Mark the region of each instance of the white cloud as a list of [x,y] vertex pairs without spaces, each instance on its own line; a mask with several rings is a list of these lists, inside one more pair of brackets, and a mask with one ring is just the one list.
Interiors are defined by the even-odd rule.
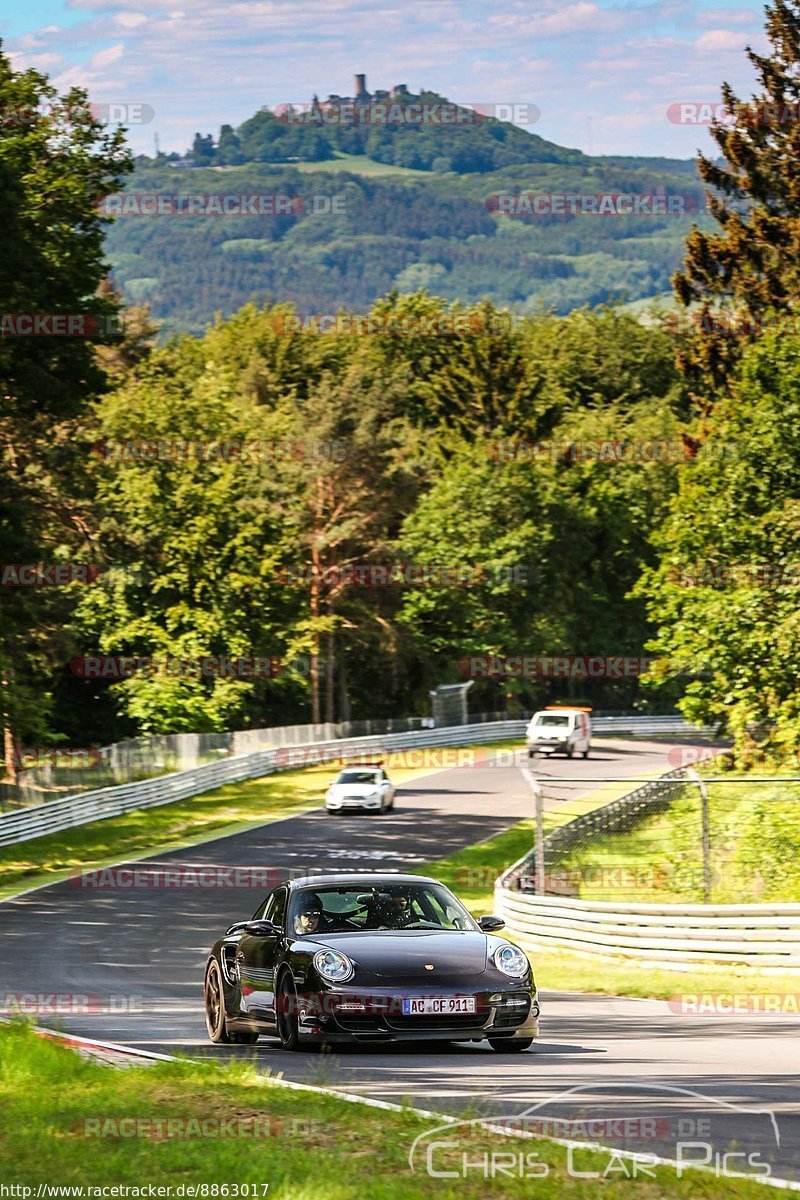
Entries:
[[695,40],[694,45],[698,52],[702,54],[715,53],[726,51],[738,50],[743,51],[748,39],[742,32],[722,29],[712,29],[702,34]]
[[763,21],[762,14],[756,9],[751,10],[729,9],[712,9],[696,13],[696,24],[717,26],[726,25],[754,25],[761,28]]
[[124,47],[123,43],[118,43],[95,53],[90,60],[89,66],[90,70],[100,70],[118,61],[122,56],[124,52]]
[[146,14],[139,12],[122,12],[115,15],[115,22],[127,29],[133,29],[147,22],[148,18]]
[[55,53],[23,54],[11,52],[9,56],[17,69],[27,69],[32,68],[49,74],[63,62],[63,56]]
[[123,98],[153,105],[157,116],[148,130],[130,132],[136,149],[152,150],[152,132],[158,129],[164,149],[184,149],[196,129],[215,133],[222,122],[239,123],[263,105],[308,100],[313,92],[351,92],[353,72],[365,71],[372,89],[405,81],[413,90],[426,85],[464,103],[535,102],[543,112],[537,132],[567,146],[586,141],[586,122],[575,113],[591,113],[608,124],[595,129],[611,153],[693,153],[683,128],[670,125],[664,115],[670,102],[718,97],[720,80],[726,76],[742,95],[752,88],[752,70],[741,51],[748,40],[758,46],[760,18],[754,11],[726,8],[740,0],[508,0],[496,5],[477,0],[283,0],[195,0],[183,10],[174,8],[181,0],[61,0],[74,16],[67,30],[49,24],[8,44],[21,66],[39,64],[50,70],[59,89],[79,83],[98,104]]

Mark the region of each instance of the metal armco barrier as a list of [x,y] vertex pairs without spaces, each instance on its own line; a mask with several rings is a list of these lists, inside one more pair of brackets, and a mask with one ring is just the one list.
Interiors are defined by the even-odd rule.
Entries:
[[708,963],[738,963],[800,971],[800,904],[700,905],[626,905],[537,896],[516,892],[498,884],[495,894],[495,911],[505,919],[509,930],[526,949],[562,948],[586,954],[630,958],[654,964],[680,966]]
[[[628,958],[651,965],[690,967],[694,964],[745,964],[800,972],[800,903],[722,905],[629,903],[585,901],[575,898],[531,894],[520,889],[528,885],[533,862],[530,852],[501,875],[495,886],[495,912],[505,920],[509,930],[525,949],[565,949],[585,955]],[[545,855],[555,854],[589,837],[614,832],[667,805],[677,784],[690,782],[685,771],[677,769],[615,801],[562,826],[544,839]],[[667,796],[658,797],[661,780]]]
[[299,763],[290,756],[306,752],[317,762],[324,761],[326,753],[354,754],[363,751],[377,754],[384,751],[474,744],[522,737],[526,721],[508,721],[367,737],[315,742],[300,746],[265,750],[146,780],[92,791],[0,815],[0,845],[13,844],[97,820],[125,814],[135,809],[153,807],[185,799],[223,786],[297,767]]
[[[297,760],[292,761],[290,754],[308,751],[315,761],[324,761],[325,752],[355,753],[362,750],[377,753],[394,750],[467,745],[523,738],[527,720],[508,720],[434,729],[422,729],[401,733],[312,742],[277,749],[272,748],[227,758],[201,766],[141,781],[93,790],[0,815],[0,845],[13,844],[97,820],[124,814],[136,809],[157,806],[188,798],[226,785],[297,767]],[[635,717],[598,718],[593,724],[593,732],[608,736],[629,732],[645,736],[679,732],[697,736],[709,731],[691,726],[675,717]]]

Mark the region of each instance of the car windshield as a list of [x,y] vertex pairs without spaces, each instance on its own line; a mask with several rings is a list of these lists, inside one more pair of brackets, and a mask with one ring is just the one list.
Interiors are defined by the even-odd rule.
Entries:
[[375,771],[350,769],[341,772],[336,782],[339,784],[372,784],[378,782],[379,774]]
[[549,727],[567,727],[569,723],[569,716],[560,714],[543,714],[536,717],[535,722],[536,726]]
[[328,932],[340,933],[406,929],[429,930],[475,930],[479,928],[473,918],[447,888],[439,884],[421,884],[401,885],[388,882],[377,884],[356,884],[302,889],[293,895],[290,907],[289,927],[296,936],[308,936]]

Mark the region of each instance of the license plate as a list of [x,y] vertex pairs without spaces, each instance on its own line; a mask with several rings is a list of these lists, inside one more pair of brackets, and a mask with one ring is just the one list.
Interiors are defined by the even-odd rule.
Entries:
[[424,998],[402,998],[402,1015],[446,1015],[464,1013],[474,1013],[476,1009],[476,1002],[474,997],[455,997],[435,998],[428,997]]

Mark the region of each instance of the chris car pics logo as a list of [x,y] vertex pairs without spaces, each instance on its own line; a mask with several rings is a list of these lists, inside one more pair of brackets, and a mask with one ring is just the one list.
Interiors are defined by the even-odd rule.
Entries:
[[[770,1177],[781,1146],[779,1126],[773,1110],[739,1105],[687,1088],[633,1081],[629,1083],[585,1084],[566,1089],[515,1114],[445,1121],[418,1135],[410,1145],[408,1163],[411,1170],[438,1179],[483,1180],[569,1178],[592,1181],[657,1179],[657,1173],[673,1172],[679,1180],[699,1169],[720,1178],[745,1178],[761,1183]],[[555,1140],[567,1149],[564,1158],[555,1162],[541,1148],[541,1139]]]

